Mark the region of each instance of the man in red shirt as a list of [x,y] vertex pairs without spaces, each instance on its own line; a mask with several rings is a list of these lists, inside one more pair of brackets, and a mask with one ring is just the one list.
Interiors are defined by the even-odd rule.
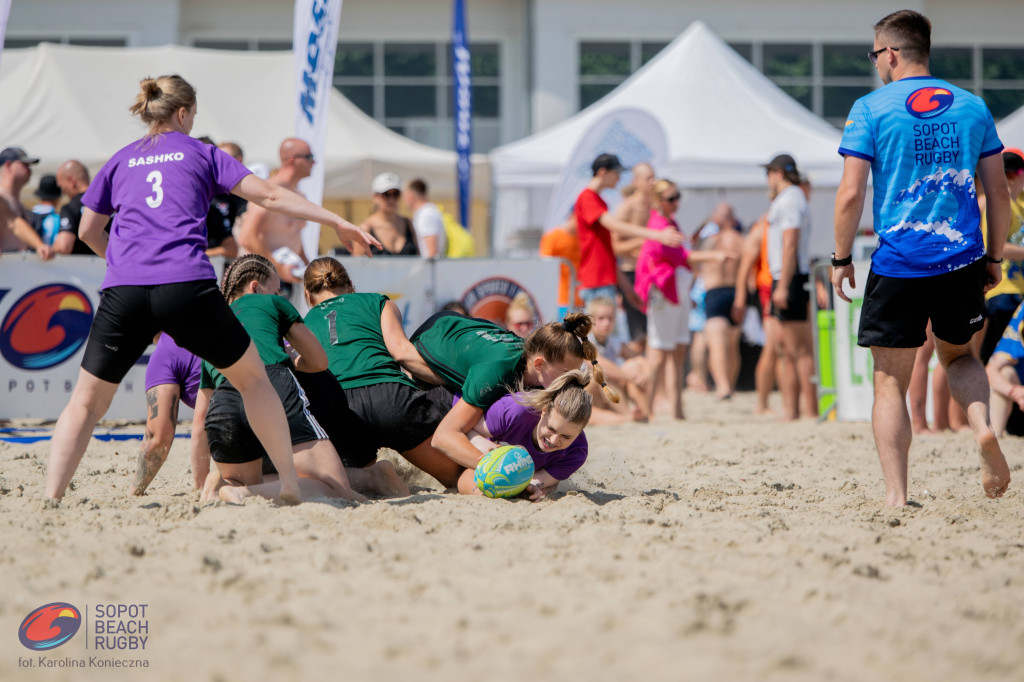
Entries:
[[[574,214],[576,219],[581,252],[581,260],[578,274],[580,283],[579,295],[585,303],[597,297],[604,297],[614,300],[621,282],[623,291],[636,296],[618,267],[612,246],[611,232],[624,236],[639,237],[656,240],[668,246],[680,246],[683,242],[683,235],[673,230],[656,231],[637,226],[616,218],[608,212],[608,206],[599,194],[602,190],[614,188],[618,184],[623,167],[617,156],[610,154],[600,154],[592,164],[593,177],[576,200]],[[639,308],[643,303],[635,301]]]

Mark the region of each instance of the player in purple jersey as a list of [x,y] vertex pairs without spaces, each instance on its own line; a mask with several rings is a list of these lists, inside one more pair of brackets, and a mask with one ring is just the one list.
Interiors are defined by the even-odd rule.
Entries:
[[[559,481],[566,479],[582,466],[588,456],[588,444],[583,430],[589,421],[592,411],[592,396],[585,390],[592,376],[579,370],[572,370],[556,378],[548,388],[504,396],[489,407],[470,435],[472,443],[483,452],[488,452],[502,443],[521,446],[531,455],[535,466],[534,478],[522,495],[533,501],[537,501],[557,488]],[[465,469],[460,476],[458,486],[461,494],[482,494],[475,484],[473,469]]]
[[[190,408],[195,408],[200,376],[201,362],[195,355],[177,345],[169,335],[162,334],[147,364],[145,386],[146,390],[147,416],[144,441],[139,453],[132,494],[138,496],[143,495],[166,459],[175,436],[179,400]],[[193,446],[191,461],[195,489],[201,489],[209,469],[208,457],[201,459]]]
[[[269,380],[257,350],[220,293],[212,265],[205,254],[207,241],[205,223],[211,197],[229,191],[259,206],[299,219],[332,225],[345,245],[379,245],[376,240],[349,222],[293,193],[257,178],[227,153],[189,137],[197,111],[195,90],[177,75],[144,79],[131,111],[150,127],[146,136],[117,152],[99,172],[84,196],[80,236],[97,254],[106,254],[108,269],[75,388],[54,432],[47,474],[46,496],[61,500],[88,445],[92,430],[107,410],[121,380],[159,331],[166,331],[179,345],[216,366],[242,394],[249,419],[281,477],[281,499],[292,504],[301,500],[284,409]],[[115,214],[109,236],[103,231],[111,214]]]

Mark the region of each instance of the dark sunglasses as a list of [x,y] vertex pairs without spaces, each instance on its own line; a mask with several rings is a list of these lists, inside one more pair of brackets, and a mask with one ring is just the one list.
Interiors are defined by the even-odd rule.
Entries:
[[310,161],[314,161],[315,159],[314,154],[310,153],[308,154],[295,155],[293,158],[298,159],[305,159]]
[[670,203],[680,200],[681,195],[678,193],[662,198],[663,201]]
[[398,199],[400,196],[400,191],[392,189],[380,194],[384,197],[388,199]]
[[870,61],[873,65],[877,64],[878,59],[879,55],[889,49],[899,52],[900,48],[898,47],[884,47],[877,50],[868,52],[868,57]]

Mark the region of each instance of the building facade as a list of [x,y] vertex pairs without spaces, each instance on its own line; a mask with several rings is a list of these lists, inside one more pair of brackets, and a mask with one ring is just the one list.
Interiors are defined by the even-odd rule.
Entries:
[[[813,112],[840,125],[854,100],[881,84],[865,55],[872,45],[872,24],[893,9],[892,3],[873,0],[848,3],[831,0],[724,0],[714,3],[680,0],[470,0],[466,3],[473,54],[475,151],[482,152],[552,126],[599,99],[633,74],[695,20],[702,20],[751,63]],[[450,70],[451,0],[344,0],[334,85],[369,115],[394,130],[420,142],[447,149],[453,146],[452,80]],[[7,48],[29,47],[43,41],[84,45],[137,47],[176,44],[213,49],[290,50],[293,6],[289,0],[13,0],[6,39]],[[1024,4],[1019,0],[979,0],[971,4],[949,0],[909,0],[900,4],[923,12],[934,22],[932,72],[984,97],[998,120],[1024,105]]]

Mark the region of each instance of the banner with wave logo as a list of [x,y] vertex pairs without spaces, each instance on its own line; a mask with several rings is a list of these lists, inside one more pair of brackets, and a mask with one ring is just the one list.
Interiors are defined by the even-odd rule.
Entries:
[[[293,48],[295,59],[295,136],[306,141],[310,146],[315,162],[311,175],[299,183],[299,189],[312,203],[321,204],[323,196],[328,106],[333,80],[342,0],[296,0],[293,29]],[[315,258],[319,249],[320,225],[309,222],[303,230],[302,241],[308,258]]]

